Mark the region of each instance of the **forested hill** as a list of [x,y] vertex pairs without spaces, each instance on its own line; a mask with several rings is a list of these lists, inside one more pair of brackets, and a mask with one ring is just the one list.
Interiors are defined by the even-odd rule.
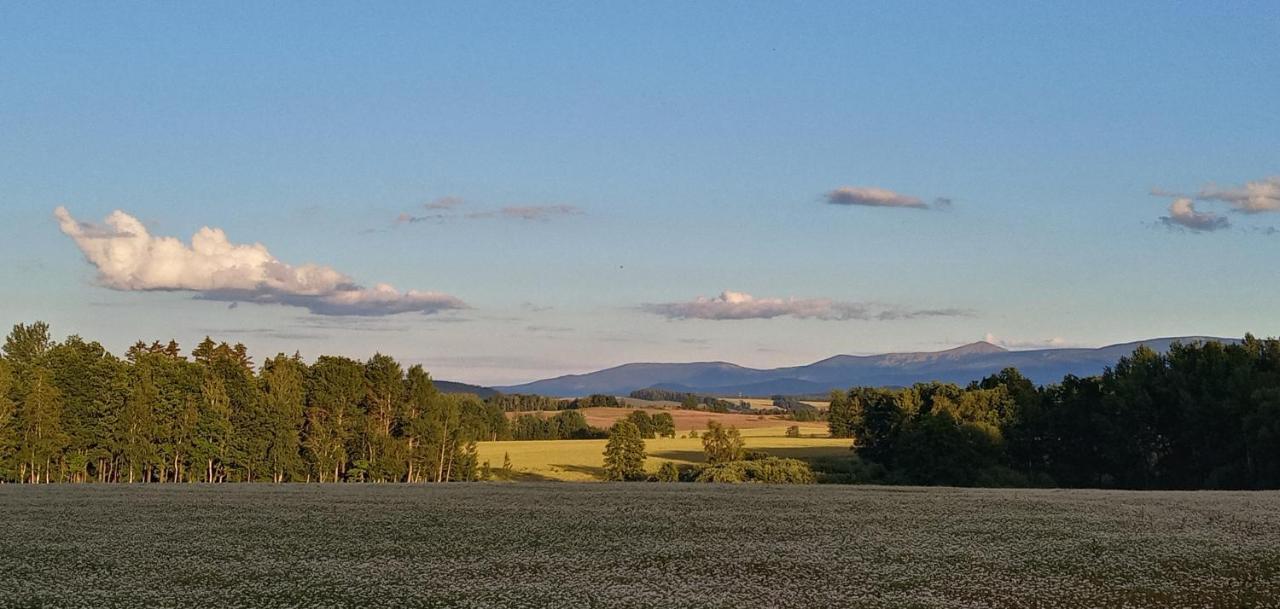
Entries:
[[453,381],[433,380],[433,384],[438,391],[445,394],[472,394],[482,398],[487,398],[497,395],[497,391],[486,387]]
[[671,363],[632,363],[586,374],[568,375],[514,386],[494,387],[497,391],[567,397],[594,394],[626,395],[635,390],[653,387],[683,392],[718,395],[820,394],[853,386],[903,386],[932,381],[964,383],[1013,367],[1037,384],[1057,382],[1067,375],[1086,376],[1098,374],[1141,345],[1163,354],[1176,342],[1187,344],[1209,341],[1233,344],[1239,339],[1196,336],[1151,339],[1096,348],[1066,348],[1011,351],[986,342],[979,342],[944,351],[900,353],[861,356],[839,355],[807,365],[772,369],[754,369],[723,362]]

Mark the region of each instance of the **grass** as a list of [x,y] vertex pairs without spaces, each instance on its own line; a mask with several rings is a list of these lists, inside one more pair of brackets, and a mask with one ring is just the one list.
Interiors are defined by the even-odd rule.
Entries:
[[673,484],[516,484],[431,485],[0,486],[0,607],[126,608],[547,607],[699,608],[916,607],[923,608],[1274,607],[1280,586],[1280,492],[1125,492]]
[[[509,455],[513,466],[513,479],[520,480],[590,481],[601,479],[603,471],[603,451],[607,440],[548,440],[544,441],[513,441],[483,442],[478,444],[480,462],[489,461],[492,468],[502,467],[505,454]],[[850,456],[850,440],[819,437],[786,438],[784,427],[741,429],[747,449],[762,451],[777,456],[809,460],[835,456]],[[698,438],[677,437],[645,440],[648,457],[645,468],[655,473],[663,462],[670,461],[680,464],[705,462],[702,440]],[[826,428],[809,424],[801,427],[802,434],[825,436]]]

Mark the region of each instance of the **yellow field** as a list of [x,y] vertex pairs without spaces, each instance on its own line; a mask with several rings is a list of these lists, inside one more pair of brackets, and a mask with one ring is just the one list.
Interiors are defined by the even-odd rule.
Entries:
[[[603,451],[607,440],[548,440],[544,441],[515,441],[481,442],[478,446],[480,462],[488,461],[495,472],[503,465],[504,454],[509,454],[513,468],[513,480],[542,480],[587,481],[600,479],[603,472]],[[850,443],[849,439],[829,438],[825,426],[807,424],[801,426],[801,433],[807,437],[785,438],[785,427],[747,429],[741,430],[747,448],[768,453],[775,456],[801,459],[830,456],[844,456],[849,454]],[[655,473],[662,463],[669,461],[679,464],[702,463],[704,459],[701,438],[676,437],[645,440],[647,454],[646,469]]]
[[[769,410],[773,408],[773,401],[769,398],[723,398],[733,402],[741,401],[748,404],[752,409],[761,410]],[[819,410],[826,410],[829,406],[829,401],[811,401],[805,400],[801,402],[813,406]]]

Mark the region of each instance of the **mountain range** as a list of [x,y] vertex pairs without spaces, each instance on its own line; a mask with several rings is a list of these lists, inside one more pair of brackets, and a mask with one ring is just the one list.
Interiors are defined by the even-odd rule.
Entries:
[[686,392],[725,396],[754,396],[816,394],[853,386],[906,386],[917,382],[938,381],[964,384],[1013,366],[1038,384],[1057,382],[1067,374],[1082,376],[1098,374],[1142,345],[1163,353],[1175,342],[1215,341],[1234,344],[1238,339],[1192,336],[1152,339],[1094,348],[1060,348],[1025,350],[1009,350],[987,342],[978,342],[943,351],[899,353],[860,356],[839,355],[801,366],[766,369],[749,368],[726,362],[660,363],[630,363],[590,373],[561,376],[518,385],[492,388],[505,393],[527,393],[561,397],[572,397],[593,394],[625,395],[634,390],[653,387]]

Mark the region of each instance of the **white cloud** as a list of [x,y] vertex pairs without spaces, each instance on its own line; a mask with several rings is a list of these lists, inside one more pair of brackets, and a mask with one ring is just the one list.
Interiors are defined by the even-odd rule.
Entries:
[[1160,221],[1167,226],[1174,227],[1181,227],[1199,232],[1208,232],[1228,228],[1230,224],[1227,218],[1212,212],[1200,212],[1196,210],[1192,201],[1186,197],[1174,199],[1169,208],[1169,215],[1160,217]]
[[755,319],[769,319],[786,316],[802,319],[841,320],[894,320],[926,317],[959,316],[968,315],[965,311],[957,309],[910,309],[902,307],[835,301],[830,299],[774,298],[758,298],[746,293],[726,290],[716,297],[699,297],[690,302],[650,303],[641,305],[641,310],[674,319],[734,320]]
[[[916,197],[907,195],[886,189],[875,187],[855,187],[845,186],[828,192],[825,196],[826,203],[836,205],[854,205],[863,206],[929,209],[931,205]],[[935,199],[934,208],[947,208],[953,203],[950,198],[943,197]]]
[[153,236],[137,218],[118,210],[109,215],[102,225],[79,222],[62,206],[54,212],[62,232],[72,238],[90,263],[98,269],[100,284],[112,289],[126,291],[191,291],[203,299],[298,306],[320,315],[379,316],[410,312],[430,313],[467,307],[460,299],[444,294],[411,290],[402,293],[386,283],[366,289],[331,267],[312,264],[295,266],[279,261],[261,244],[234,244],[221,229],[203,227],[193,236],[189,245],[176,238]]
[[1232,206],[1235,211],[1246,213],[1256,213],[1280,211],[1280,176],[1270,176],[1258,181],[1247,182],[1244,186],[1223,189],[1213,186],[1204,187],[1198,194],[1196,198],[1200,200],[1225,202]]

